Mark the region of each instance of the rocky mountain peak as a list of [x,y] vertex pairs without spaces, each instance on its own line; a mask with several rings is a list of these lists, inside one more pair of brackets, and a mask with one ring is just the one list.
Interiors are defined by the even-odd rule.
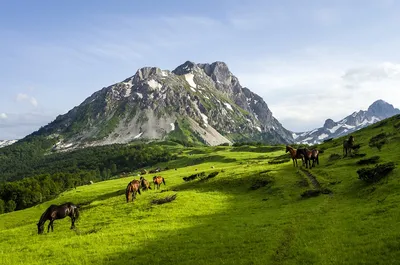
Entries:
[[199,67],[204,70],[205,73],[212,78],[213,81],[222,84],[228,85],[232,83],[232,78],[233,76],[228,67],[226,63],[218,61],[215,62],[211,64],[198,64]]
[[385,116],[392,115],[396,114],[400,112],[399,109],[395,109],[392,105],[382,100],[378,100],[369,106],[368,111],[369,112],[377,117],[381,117]]
[[59,135],[60,139],[55,148],[61,150],[82,147],[90,145],[100,145],[118,143],[126,143],[136,140],[150,141],[155,140],[173,140],[184,143],[200,143],[215,145],[237,141],[260,141],[270,143],[287,143],[293,140],[292,134],[281,125],[273,116],[267,105],[262,98],[241,85],[224,62],[197,64],[188,60],[171,71],[153,67],[142,67],[132,76],[127,78],[123,81],[104,88],[86,99],[83,103],[67,113],[58,117],[55,121],[41,129],[37,134],[52,135]]
[[325,122],[323,127],[326,128],[330,129],[334,127],[336,124],[332,119],[327,119]]
[[150,78],[153,76],[160,75],[162,74],[162,70],[160,68],[154,67],[144,67],[142,68],[138,69],[134,76],[134,81],[142,81]]
[[177,75],[184,75],[192,72],[198,68],[198,67],[195,63],[190,61],[186,61],[186,62],[176,68],[172,72]]

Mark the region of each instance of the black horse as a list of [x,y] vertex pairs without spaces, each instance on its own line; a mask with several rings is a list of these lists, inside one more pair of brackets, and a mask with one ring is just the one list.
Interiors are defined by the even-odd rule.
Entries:
[[40,218],[39,222],[37,224],[38,230],[38,234],[42,234],[44,231],[44,225],[47,220],[50,220],[48,227],[48,231],[46,232],[49,232],[51,226],[52,233],[54,229],[53,224],[54,220],[66,218],[64,217],[69,216],[71,219],[72,224],[71,225],[71,229],[75,229],[75,221],[78,219],[79,215],[79,209],[78,211],[79,206],[73,204],[73,203],[69,202],[61,205],[53,205],[49,206],[45,212],[44,212]]
[[343,157],[346,157],[348,154],[351,155],[351,149],[353,148],[354,144],[354,137],[352,136],[350,136],[349,139],[344,140],[343,145]]

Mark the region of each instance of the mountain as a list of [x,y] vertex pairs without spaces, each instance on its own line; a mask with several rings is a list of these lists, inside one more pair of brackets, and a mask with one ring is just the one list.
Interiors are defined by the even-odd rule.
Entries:
[[18,141],[19,140],[0,140],[0,148],[10,145]]
[[293,133],[293,137],[297,143],[305,143],[312,144],[321,143],[324,139],[334,138],[349,134],[355,131],[372,124],[400,113],[399,109],[395,108],[390,104],[382,100],[377,100],[365,111],[361,110],[352,114],[337,122],[335,122],[331,119],[326,120],[323,127],[315,129],[311,131],[299,133]]
[[188,61],[171,71],[164,70],[154,67],[145,67],[138,70],[136,74],[120,82],[102,89],[96,92],[66,114],[58,116],[54,121],[33,134],[56,138],[58,142],[54,149],[67,149],[87,146],[120,143],[126,143],[136,140],[174,140],[182,143],[216,145],[238,141],[259,141],[269,143],[287,143],[293,141],[292,133],[284,128],[273,116],[267,105],[262,98],[245,87],[241,86],[237,77],[232,74],[224,62],[215,62],[211,64],[198,64]]

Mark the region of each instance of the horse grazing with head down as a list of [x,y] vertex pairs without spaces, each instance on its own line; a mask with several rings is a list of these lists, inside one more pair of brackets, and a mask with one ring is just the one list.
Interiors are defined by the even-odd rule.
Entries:
[[349,139],[344,140],[343,145],[343,157],[347,156],[348,152],[351,156],[351,149],[353,148],[354,142],[354,137],[352,136],[350,136]]
[[140,177],[140,183],[143,191],[146,190],[151,189],[151,187],[149,181],[147,181],[144,177]]
[[47,233],[48,231],[49,233],[50,227],[52,232],[54,231],[53,222],[58,219],[62,219],[68,216],[71,218],[71,229],[75,229],[75,221],[78,219],[79,215],[79,209],[78,211],[79,206],[73,204],[73,203],[69,202],[61,205],[53,205],[49,206],[46,210],[41,216],[38,223],[37,224],[38,230],[38,234],[42,234],[44,231],[44,225],[47,220],[51,221],[49,223]]
[[296,149],[295,149],[292,147],[288,145],[286,147],[286,153],[289,152],[290,152],[290,155],[293,161],[293,165],[296,166],[298,166],[297,161],[297,159],[301,159],[303,164],[304,164],[304,156],[302,154],[298,154]]
[[154,186],[155,190],[156,188],[155,189],[156,185],[158,190],[160,187],[161,183],[165,183],[163,184],[166,185],[165,180],[163,177],[159,176],[154,176],[153,179]]
[[140,188],[141,186],[139,181],[137,180],[133,180],[127,185],[126,192],[126,200],[128,204],[129,200],[134,201],[135,198],[136,200],[136,195],[138,192],[141,196]]

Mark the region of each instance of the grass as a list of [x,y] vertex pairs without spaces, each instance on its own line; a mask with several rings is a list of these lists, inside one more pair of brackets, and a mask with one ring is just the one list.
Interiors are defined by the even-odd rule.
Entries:
[[[202,147],[186,149],[175,161],[159,164],[161,168],[168,166],[170,170],[160,173],[166,180],[167,185],[160,188],[163,192],[152,190],[143,192],[134,203],[125,203],[124,190],[127,183],[135,177],[121,178],[80,187],[66,192],[54,200],[25,210],[0,215],[0,252],[1,264],[211,264],[400,264],[400,229],[399,222],[400,182],[398,168],[377,183],[369,184],[359,180],[356,171],[364,166],[358,165],[359,157],[350,157],[328,160],[332,154],[342,154],[342,139],[336,139],[320,146],[324,151],[320,158],[320,165],[310,170],[322,187],[331,189],[332,193],[305,199],[301,197],[302,193],[313,188],[313,184],[303,172],[293,166],[291,161],[279,164],[267,163],[284,155],[284,150],[279,148],[248,149],[238,150],[232,147]],[[397,162],[400,157],[398,129],[393,126],[398,120],[394,117],[381,126],[369,127],[353,134],[357,144],[362,144],[359,153],[365,153],[367,158],[379,154],[380,163]],[[37,235],[36,224],[42,212],[52,203],[58,204],[67,201],[82,204],[81,215],[77,223],[77,230],[69,230],[70,218],[55,221],[53,233]],[[368,146],[369,140],[383,131],[391,135],[380,151]],[[216,177],[206,181],[195,180],[186,183],[181,178],[204,171],[208,174],[216,171],[220,172]],[[164,198],[177,193],[175,201],[159,205],[152,205],[151,200]],[[265,183],[256,189],[251,186],[260,182]],[[145,175],[148,180],[152,175]]]

